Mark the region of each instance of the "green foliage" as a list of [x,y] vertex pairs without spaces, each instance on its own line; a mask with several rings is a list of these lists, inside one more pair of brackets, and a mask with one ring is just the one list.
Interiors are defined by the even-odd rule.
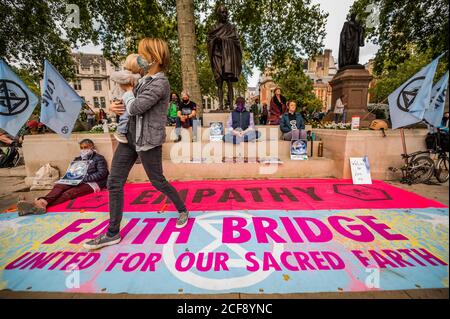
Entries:
[[[283,65],[287,57],[294,57],[311,56],[317,54],[321,50],[325,32],[326,19],[328,14],[321,11],[318,4],[313,5],[311,0],[231,0],[223,1],[230,13],[230,20],[235,23],[241,36],[241,42],[245,51],[249,53],[252,64],[262,70],[270,63],[275,66]],[[216,7],[211,3],[210,12]]]
[[[414,49],[410,47],[408,50],[410,57],[398,65],[397,68],[385,70],[382,74],[376,77],[376,83],[374,88],[370,90],[373,95],[370,102],[374,102],[378,103],[387,101],[388,96],[402,84],[432,61],[432,51],[430,50],[423,53],[414,53]],[[435,76],[435,81],[437,81],[445,72],[446,67],[444,63],[440,63]]]
[[313,94],[313,82],[310,78],[306,76],[303,70],[303,61],[299,59],[292,60],[291,61],[278,69],[274,78],[275,82],[281,87],[283,95],[289,100],[296,100],[298,108],[304,107],[306,106],[308,111],[311,112],[322,109],[322,102]]
[[[369,5],[373,4],[379,8],[379,24],[372,28],[367,28],[366,33],[369,39],[381,47],[377,54],[375,60],[375,73],[378,74],[399,68],[401,64],[416,54],[429,53],[431,58],[435,57],[447,50],[445,61],[448,61],[449,33],[449,0],[420,0],[416,1],[404,0],[356,0],[353,4],[351,10],[357,13],[359,19],[363,22],[367,21],[369,16],[370,12],[366,12]],[[414,51],[410,50],[411,44],[415,49]]]
[[[63,76],[70,79],[74,77],[73,62],[70,55],[70,41],[62,40],[62,29],[58,27],[65,19],[65,7],[66,1],[58,1],[50,0],[44,1],[22,0],[18,1],[4,1],[0,2],[0,44],[0,57],[4,59],[11,64],[18,65],[21,69],[25,69],[34,74],[42,75],[44,58],[48,59],[51,63],[55,65]],[[88,31],[82,33],[85,35]]]
[[[40,1],[28,0],[0,1],[0,56],[10,63],[18,66],[32,76],[42,77],[44,58],[48,59],[66,79],[72,80],[75,76],[71,50],[87,44],[102,45],[104,56],[116,64],[129,53],[136,52],[139,39],[146,37],[160,37],[167,40],[171,51],[171,65],[168,74],[173,91],[180,92],[182,87],[181,65],[177,31],[176,0],[44,0]],[[256,65],[262,70],[269,62],[275,65],[289,56],[297,57],[316,54],[322,48],[322,41],[325,35],[325,22],[327,15],[320,10],[319,5],[311,5],[312,0],[232,0],[224,1],[230,13],[230,20],[237,26],[243,48],[243,77],[237,84],[237,91],[245,92],[246,86],[246,78],[250,75],[252,67]],[[206,46],[207,32],[216,21],[213,13],[216,3],[208,0],[194,0],[199,78],[202,94],[216,96],[216,88],[209,62]],[[80,27],[68,27],[66,21],[70,12],[66,12],[67,4],[74,4],[79,7],[80,17]]]

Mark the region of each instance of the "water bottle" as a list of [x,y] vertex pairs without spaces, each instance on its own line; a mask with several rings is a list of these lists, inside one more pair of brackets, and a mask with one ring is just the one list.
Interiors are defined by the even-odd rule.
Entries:
[[109,133],[109,127],[107,121],[108,120],[103,119],[105,120],[101,120],[103,121],[103,129],[104,133]]
[[318,157],[323,157],[323,143],[324,142],[320,141],[318,147]]

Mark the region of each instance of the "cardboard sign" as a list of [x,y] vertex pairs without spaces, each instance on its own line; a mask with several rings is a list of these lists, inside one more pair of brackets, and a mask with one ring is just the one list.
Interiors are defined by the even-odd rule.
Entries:
[[358,185],[368,184],[372,184],[369,161],[367,156],[364,157],[350,158],[350,162],[351,170],[352,174],[353,184]]
[[210,141],[222,141],[224,133],[224,129],[223,124],[222,122],[211,122],[210,125]]
[[354,116],[352,117],[351,126],[351,130],[359,130],[360,126],[360,117]]
[[56,182],[56,183],[60,184],[71,185],[75,186],[81,183],[86,175],[89,165],[92,161],[88,160],[90,161],[72,161],[69,166],[63,178]]

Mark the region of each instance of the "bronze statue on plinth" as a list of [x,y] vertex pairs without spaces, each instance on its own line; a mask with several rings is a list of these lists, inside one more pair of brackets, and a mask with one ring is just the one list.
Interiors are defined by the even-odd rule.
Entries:
[[359,22],[356,21],[356,13],[351,13],[350,20],[345,22],[340,35],[339,55],[338,62],[339,70],[350,68],[363,68],[365,67],[359,64],[359,56],[360,46],[364,46],[364,35],[365,31]]
[[233,101],[233,82],[238,82],[242,69],[242,50],[239,38],[235,26],[228,22],[228,10],[223,6],[219,6],[217,10],[218,22],[208,33],[208,38],[207,42],[208,48],[208,52],[214,77],[218,88],[219,110],[224,110],[223,99],[223,83],[226,82],[228,87],[228,104],[231,110],[232,109]]
[[337,73],[329,83],[332,88],[332,112],[327,115],[325,119],[328,121],[333,121],[335,107],[336,108],[342,103],[338,102],[340,96],[346,95],[346,100],[345,107],[342,115],[346,122],[350,122],[353,117],[360,117],[360,127],[368,127],[370,123],[376,116],[368,112],[367,104],[368,100],[368,90],[372,77],[368,70],[365,69],[364,65],[359,64],[359,59],[360,47],[364,45],[364,40],[365,32],[364,28],[356,19],[356,13],[351,13],[349,20],[344,23],[340,36],[339,54],[338,63],[339,69]]

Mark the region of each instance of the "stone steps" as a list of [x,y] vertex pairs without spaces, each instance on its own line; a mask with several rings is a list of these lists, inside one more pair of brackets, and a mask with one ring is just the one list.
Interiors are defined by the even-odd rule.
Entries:
[[[191,143],[182,141],[178,143],[170,142],[163,143],[163,160],[172,160],[175,162],[184,162],[196,159],[208,159],[213,162],[220,162],[224,158],[242,157],[255,158],[265,158],[267,157],[278,158],[282,160],[290,160],[290,141],[272,140],[268,141],[262,140],[234,145],[230,143],[218,142],[197,142]],[[308,142],[308,157],[317,157],[319,142]],[[311,151],[312,146],[314,150],[312,154]]]
[[[279,140],[282,134],[278,126],[274,125],[256,125],[255,128],[259,131],[261,135],[259,140]],[[197,135],[202,138],[197,138],[198,141],[209,142],[210,140],[209,127],[198,127]],[[166,142],[171,142],[176,139],[175,126],[166,126]],[[192,132],[192,128],[187,129],[181,129],[182,139],[188,141],[192,141],[193,136]],[[312,129],[311,125],[306,125],[305,130],[307,131]]]
[[27,176],[25,166],[26,165],[23,165],[15,167],[11,168],[1,168],[0,171],[0,177],[25,177]]
[[[334,177],[329,173],[334,171],[334,160],[321,157],[322,158],[313,158],[303,161],[297,161],[287,160],[280,164],[244,163],[203,163],[199,164],[191,163],[174,163],[169,160],[163,160],[163,166],[165,177],[169,180],[194,180],[217,179],[238,179],[291,178],[323,178]],[[128,180],[131,182],[140,182],[149,181],[143,168],[142,164],[136,164],[130,172]]]

